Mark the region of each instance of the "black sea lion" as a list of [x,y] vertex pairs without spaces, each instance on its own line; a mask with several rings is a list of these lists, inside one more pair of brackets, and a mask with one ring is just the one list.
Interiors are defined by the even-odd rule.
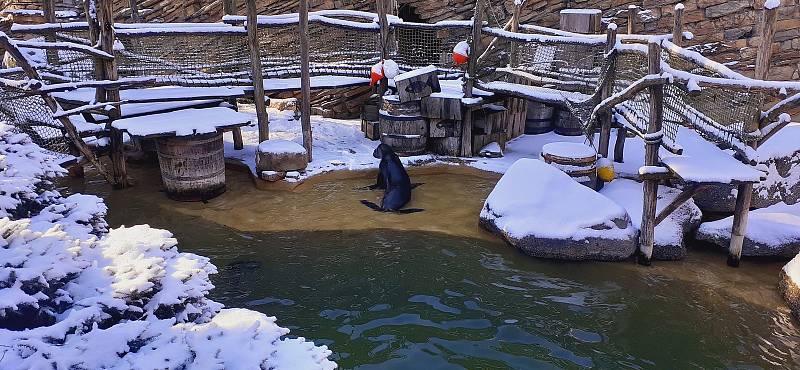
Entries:
[[424,211],[421,209],[400,209],[407,204],[411,197],[412,185],[410,179],[399,158],[390,146],[382,143],[373,151],[373,156],[380,159],[379,171],[376,184],[368,187],[370,189],[385,189],[384,196],[380,206],[366,200],[360,201],[365,205],[377,211],[403,213],[411,213]]

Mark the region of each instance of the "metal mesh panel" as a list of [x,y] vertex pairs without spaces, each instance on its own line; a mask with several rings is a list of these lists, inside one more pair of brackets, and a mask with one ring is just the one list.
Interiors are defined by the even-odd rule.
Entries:
[[[54,154],[64,157],[72,153],[70,143],[60,123],[52,118],[52,113],[40,95],[28,95],[24,91],[0,84],[0,120],[13,126],[15,130],[30,136],[33,142]],[[23,76],[19,75],[15,77],[21,78]],[[11,76],[3,76],[8,78]]]
[[122,44],[124,48],[115,52],[118,64],[119,77],[152,76],[162,76],[167,82],[172,77],[181,82],[190,82],[194,85],[203,85],[204,81],[212,79],[240,78],[249,76],[249,54],[245,33],[208,33],[196,34],[167,33],[154,35],[117,34],[117,38]]
[[396,41],[392,51],[392,58],[404,69],[413,69],[430,65],[434,65],[444,72],[459,73],[453,61],[452,56],[453,49],[457,43],[471,39],[471,28],[454,26],[448,27],[413,25],[394,25],[393,34]]
[[517,51],[512,62],[515,67],[542,78],[543,82],[552,84],[568,91],[573,91],[591,94],[596,90],[601,73],[604,57],[605,45],[591,45],[572,43],[546,43],[534,41],[526,42],[511,41],[516,45]]

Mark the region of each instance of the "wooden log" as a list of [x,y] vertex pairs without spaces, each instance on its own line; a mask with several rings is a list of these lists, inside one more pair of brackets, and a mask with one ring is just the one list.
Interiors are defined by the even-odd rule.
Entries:
[[441,89],[437,74],[436,68],[424,68],[416,71],[409,72],[398,75],[395,79],[397,90],[400,101],[404,103],[421,99],[432,95],[433,93],[441,91]]
[[300,111],[301,117],[301,126],[303,138],[303,145],[307,152],[309,162],[313,161],[313,144],[312,129],[310,119],[310,77],[308,27],[308,0],[300,0],[299,25],[298,29],[300,42],[301,76],[301,107]]
[[732,228],[732,232],[727,263],[730,267],[738,267],[740,263],[742,248],[744,240],[744,236],[746,232],[750,205],[753,191],[753,183],[743,183],[738,185],[737,190],[737,195]]
[[627,33],[630,34],[634,34],[635,30],[635,25],[636,13],[638,9],[639,8],[635,5],[629,5],[627,9]]
[[[652,179],[646,179],[643,185],[643,208],[640,234],[638,262],[644,265],[650,265],[654,246],[654,233],[656,217],[658,180]],[[662,130],[663,104],[663,85],[653,85],[648,88],[650,96],[649,102],[650,106],[650,115],[647,133],[656,135],[656,139],[646,140],[645,155],[645,166],[657,166],[658,158],[658,151],[662,140],[657,135]],[[661,44],[656,41],[651,41],[648,46],[648,74],[661,74]]]
[[657,226],[682,205],[694,196],[708,187],[708,185],[700,184],[696,184],[698,185],[693,185],[685,189],[669,204],[660,211],[655,219],[655,226]]
[[683,21],[684,5],[681,3],[677,3],[674,8],[674,21],[672,37],[672,41],[675,45],[679,46],[683,46]]
[[778,7],[770,9],[765,8],[760,30],[761,41],[756,56],[755,77],[756,79],[765,80],[768,78],[770,63],[772,55],[772,45],[774,40],[775,28],[778,12]]
[[130,17],[132,23],[139,23],[140,21],[140,15],[139,13],[137,0],[131,0],[129,1],[130,5],[130,9],[131,13]]
[[[112,171],[114,178],[114,186],[120,188],[130,187],[131,183],[128,177],[127,172],[124,149],[124,142],[122,132],[114,127],[110,127],[110,135]],[[100,49],[105,52],[113,55],[114,51],[115,35],[113,13],[113,0],[98,0],[96,8],[97,10],[98,22],[100,28],[99,41]],[[100,62],[104,79],[112,81],[118,79],[118,73],[116,59],[102,59]],[[100,88],[105,92],[101,94],[101,102],[120,102],[120,94],[119,89]],[[109,112],[109,120],[118,119],[121,113],[118,108]]]
[[42,0],[42,7],[45,23],[56,23],[56,12],[55,14],[56,8],[54,0]]
[[624,127],[619,127],[617,130],[615,145],[614,150],[614,161],[618,163],[624,163],[624,148],[626,140],[627,134],[627,129]]
[[[598,153],[604,158],[608,158],[612,121],[612,115],[608,112],[604,112],[600,117],[601,128],[600,132]],[[601,101],[606,99],[613,94],[613,86],[615,78],[615,71],[612,64],[612,68],[608,69],[607,74],[601,87]],[[607,55],[615,49],[617,28],[616,24],[610,23],[607,30],[606,46],[605,50]]]
[[235,0],[223,0],[223,11],[225,15],[236,15],[237,12]]
[[235,150],[242,150],[244,147],[242,133],[241,127],[236,127],[231,130],[232,132],[234,147]]
[[250,53],[252,81],[254,90],[253,92],[258,124],[259,138],[259,143],[269,139],[269,118],[266,109],[266,99],[263,79],[260,50],[258,39],[257,15],[256,0],[247,0],[247,22],[248,42]]
[[[484,7],[483,0],[476,0],[473,19],[472,30],[472,37],[466,76],[463,87],[463,93],[465,98],[473,98],[474,79],[477,71],[477,57],[480,55],[479,51]],[[466,111],[462,114],[463,120],[462,124],[461,147],[461,156],[466,157],[471,157],[473,152],[472,141],[472,129],[473,121],[472,114],[472,109],[466,107]]]
[[425,117],[433,119],[440,119],[461,120],[462,118],[461,105],[461,98],[432,95],[421,99],[421,114]]
[[564,9],[560,11],[560,29],[565,31],[589,34],[601,33],[601,24],[602,12],[598,9]]
[[[379,18],[380,36],[380,41],[381,60],[383,61],[389,59],[390,45],[389,39],[390,31],[390,26],[388,20],[387,13],[390,5],[387,0],[377,0],[376,5]],[[385,76],[382,77],[378,86],[378,93],[381,97],[388,89],[388,80]]]
[[462,122],[457,120],[445,119],[431,119],[429,123],[429,136],[432,138],[459,137],[461,132],[461,128]]
[[[518,32],[519,30],[520,17],[522,4],[515,2],[511,20],[511,32]],[[511,40],[510,59],[510,67],[515,67],[516,62],[517,58],[517,50],[518,52],[517,42]]]

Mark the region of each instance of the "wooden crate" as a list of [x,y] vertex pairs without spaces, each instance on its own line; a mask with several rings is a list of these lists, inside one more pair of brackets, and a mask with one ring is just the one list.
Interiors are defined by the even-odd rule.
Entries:
[[426,117],[432,119],[437,119],[462,120],[461,98],[442,96],[438,94],[434,94],[428,97],[422,98],[421,103],[421,114]]
[[437,68],[430,66],[401,74],[395,77],[395,82],[397,89],[400,102],[404,103],[421,99],[429,96],[435,92],[440,92],[441,90],[437,74]]

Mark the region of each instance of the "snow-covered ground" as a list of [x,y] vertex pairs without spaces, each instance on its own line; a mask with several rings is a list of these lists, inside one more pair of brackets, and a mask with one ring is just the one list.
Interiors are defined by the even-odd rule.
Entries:
[[208,258],[178,251],[177,242],[170,232],[141,225],[108,230],[105,220],[106,207],[101,198],[80,194],[64,197],[54,190],[51,180],[64,171],[25,135],[12,133],[8,125],[0,123],[0,285],[0,369],[260,369],[333,369],[337,365],[326,358],[332,353],[324,346],[316,346],[302,338],[284,338],[289,330],[278,326],[274,317],[243,309],[223,309],[222,305],[207,298],[212,286],[209,276],[217,271]]

